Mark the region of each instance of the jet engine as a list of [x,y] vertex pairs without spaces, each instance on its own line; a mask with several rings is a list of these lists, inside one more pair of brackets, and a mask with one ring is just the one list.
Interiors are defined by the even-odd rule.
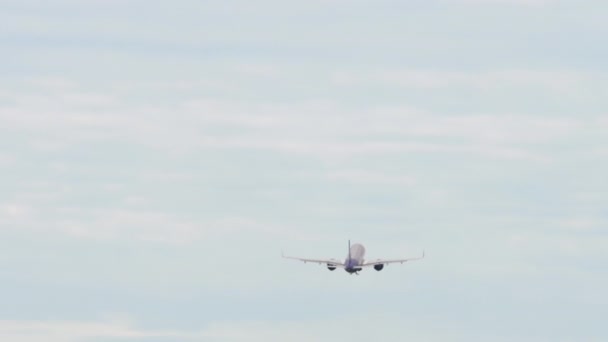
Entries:
[[[337,267],[336,264],[328,263],[327,262],[327,267],[330,271],[334,271]],[[332,258],[332,259],[328,260],[330,261],[334,261],[338,262],[336,260]]]
[[376,271],[380,271],[384,268],[384,264],[376,264],[375,266],[374,264],[374,268]]

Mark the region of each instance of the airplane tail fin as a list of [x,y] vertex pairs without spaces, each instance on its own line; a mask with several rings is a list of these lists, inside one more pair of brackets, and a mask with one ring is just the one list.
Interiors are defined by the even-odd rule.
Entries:
[[351,257],[351,242],[352,241],[348,240],[348,258],[350,261]]

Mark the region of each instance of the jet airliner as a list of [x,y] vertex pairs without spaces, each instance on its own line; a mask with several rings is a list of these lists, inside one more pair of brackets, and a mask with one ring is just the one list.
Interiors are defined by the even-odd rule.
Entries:
[[357,274],[365,267],[372,267],[377,271],[381,271],[385,265],[393,263],[401,263],[423,259],[425,255],[423,250],[422,256],[418,257],[402,259],[378,260],[366,262],[364,258],[366,250],[363,245],[357,243],[352,245],[349,240],[349,252],[344,262],[341,262],[335,259],[310,259],[294,257],[282,255],[283,258],[292,259],[302,261],[305,263],[311,262],[312,263],[325,264],[330,271],[333,271],[337,268],[342,268],[350,274]]

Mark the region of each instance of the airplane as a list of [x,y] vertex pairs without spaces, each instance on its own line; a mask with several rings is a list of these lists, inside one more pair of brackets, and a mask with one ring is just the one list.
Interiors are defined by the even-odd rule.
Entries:
[[310,259],[286,256],[282,253],[282,258],[291,259],[302,261],[305,263],[312,262],[310,263],[326,264],[329,270],[334,271],[337,267],[342,268],[351,275],[354,274],[359,275],[359,272],[365,267],[372,267],[377,271],[381,271],[385,265],[393,263],[401,263],[423,259],[425,256],[424,250],[421,257],[408,258],[404,259],[399,259],[383,260],[379,259],[375,261],[366,262],[364,258],[366,250],[363,245],[357,243],[352,245],[349,239],[349,252],[344,262],[341,262],[335,259],[331,259],[327,260],[323,259]]

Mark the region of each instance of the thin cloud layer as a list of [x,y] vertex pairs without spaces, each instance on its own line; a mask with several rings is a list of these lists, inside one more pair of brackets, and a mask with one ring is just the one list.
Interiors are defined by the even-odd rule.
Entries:
[[[4,1],[0,6],[4,62],[0,64],[0,292],[0,340],[23,342],[46,340],[63,342],[122,341],[414,340],[437,341],[606,341],[603,318],[605,314],[606,212],[608,163],[606,69],[601,42],[605,37],[604,3],[523,0],[385,1],[227,2],[81,1]],[[326,258],[344,258],[348,239],[366,244],[369,259],[417,256],[426,249],[426,260],[352,276],[317,265],[288,262],[280,254]]]

